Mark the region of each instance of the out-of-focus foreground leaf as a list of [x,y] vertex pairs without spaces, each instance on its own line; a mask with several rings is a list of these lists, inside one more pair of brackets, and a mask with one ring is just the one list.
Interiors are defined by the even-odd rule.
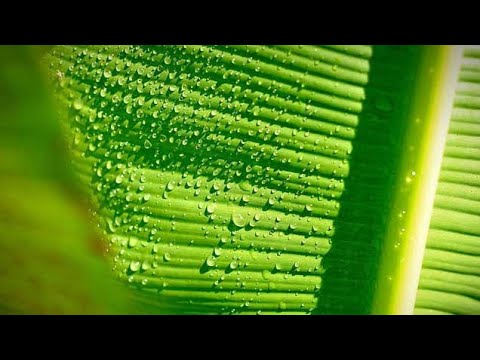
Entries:
[[71,314],[117,313],[125,311],[122,291],[112,280],[102,258],[102,250],[89,222],[87,206],[83,204],[68,169],[60,129],[54,117],[42,69],[37,61],[42,49],[37,47],[13,46],[1,46],[0,51],[0,262],[0,313]]

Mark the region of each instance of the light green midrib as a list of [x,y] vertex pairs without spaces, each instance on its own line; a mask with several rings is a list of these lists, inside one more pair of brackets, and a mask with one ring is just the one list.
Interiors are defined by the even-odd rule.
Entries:
[[[462,135],[450,135],[455,141],[447,141],[446,153],[454,153],[456,159],[445,157],[436,198],[436,206],[432,219],[417,300],[417,308],[438,310],[454,314],[480,314],[480,294],[479,244],[480,229],[477,225],[480,221],[478,206],[480,198],[478,189],[480,185],[477,172],[478,162],[466,161],[464,159],[477,160],[476,153],[480,143],[477,129],[479,120],[478,103],[479,96],[471,97],[472,102],[466,103],[456,99],[465,99],[459,92],[466,88],[464,82],[457,93],[452,120],[458,113],[465,117],[452,121],[449,132]],[[463,64],[467,63],[478,72],[480,63],[466,57],[467,48],[464,53]],[[465,81],[476,81],[463,77],[465,66],[461,67],[460,78]],[[455,160],[463,166],[455,166]],[[472,111],[472,104],[477,109]]]
[[[414,156],[404,156],[398,172],[389,224],[383,247],[383,252],[379,270],[379,279],[372,313],[413,314],[417,291],[433,205],[437,181],[440,171],[442,158],[448,131],[449,122],[454,100],[455,83],[460,69],[461,52],[458,47],[424,47],[413,97],[414,101],[409,113],[405,149],[413,146],[416,150]],[[405,211],[400,221],[398,215]],[[418,124],[415,119],[421,119]]]

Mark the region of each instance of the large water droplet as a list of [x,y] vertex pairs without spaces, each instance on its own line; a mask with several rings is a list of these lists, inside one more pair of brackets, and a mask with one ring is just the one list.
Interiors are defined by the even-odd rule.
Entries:
[[245,226],[247,222],[247,221],[244,216],[240,213],[234,212],[231,217],[231,221],[236,227],[240,227],[241,228]]
[[130,237],[128,242],[128,246],[131,248],[135,247],[137,245],[138,241],[138,239],[134,237]]
[[245,191],[251,191],[252,187],[252,185],[247,181],[242,181],[239,185],[240,188]]
[[131,261],[130,265],[129,266],[129,267],[132,272],[136,272],[140,269],[141,265],[139,261]]
[[175,181],[171,180],[173,181],[168,182],[167,186],[166,187],[168,191],[172,191],[175,187]]
[[213,251],[214,256],[219,257],[221,255],[222,251],[222,249],[218,247],[215,247]]
[[76,110],[80,110],[83,106],[82,100],[78,98],[73,101],[73,108]]
[[209,256],[206,261],[206,265],[209,267],[213,267],[216,266],[216,260],[214,256]]
[[206,213],[209,214],[209,215],[214,213],[216,208],[216,204],[208,204],[206,208]]

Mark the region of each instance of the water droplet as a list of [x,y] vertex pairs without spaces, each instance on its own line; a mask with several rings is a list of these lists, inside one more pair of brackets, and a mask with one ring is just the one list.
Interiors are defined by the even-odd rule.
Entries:
[[77,98],[77,99],[74,100],[73,104],[73,108],[76,110],[80,110],[83,106],[82,100]]
[[216,266],[216,261],[215,257],[211,256],[209,256],[206,261],[206,265],[209,267],[213,267]]
[[137,272],[139,270],[141,265],[139,261],[131,261],[130,265],[129,266],[130,270],[133,272]]
[[209,214],[209,215],[214,213],[216,208],[216,204],[208,204],[206,208],[206,213]]
[[252,187],[252,185],[247,181],[243,181],[241,182],[240,182],[239,186],[242,190],[247,191],[251,191]]
[[279,304],[279,308],[282,310],[286,310],[287,308],[287,304],[284,302],[280,302]]
[[222,249],[218,247],[215,247],[213,251],[214,256],[219,257],[221,255],[222,251]]
[[232,260],[229,265],[229,268],[232,270],[236,269],[238,266],[238,262],[236,260]]
[[168,182],[167,187],[166,185],[166,189],[169,191],[172,191],[175,187],[175,181],[171,180],[173,181]]
[[152,143],[147,139],[146,141],[145,139],[144,145],[145,149],[150,149],[152,147]]
[[123,102],[126,104],[128,104],[132,101],[132,97],[131,95],[127,95],[123,98]]
[[169,262],[171,259],[171,255],[167,252],[165,253],[164,254],[163,258],[165,262]]
[[240,213],[233,213],[231,217],[231,222],[237,227],[241,228],[245,226],[247,222],[244,216]]
[[138,243],[138,239],[134,237],[130,237],[128,242],[128,246],[131,248],[135,247]]

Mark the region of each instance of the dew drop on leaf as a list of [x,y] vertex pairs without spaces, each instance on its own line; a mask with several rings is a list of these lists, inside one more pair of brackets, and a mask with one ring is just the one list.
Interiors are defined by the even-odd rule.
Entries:
[[131,261],[129,267],[132,272],[137,272],[139,270],[141,265],[139,261]]
[[231,218],[231,222],[237,227],[241,228],[245,226],[247,221],[246,220],[244,216],[240,213],[236,212],[232,214]]

